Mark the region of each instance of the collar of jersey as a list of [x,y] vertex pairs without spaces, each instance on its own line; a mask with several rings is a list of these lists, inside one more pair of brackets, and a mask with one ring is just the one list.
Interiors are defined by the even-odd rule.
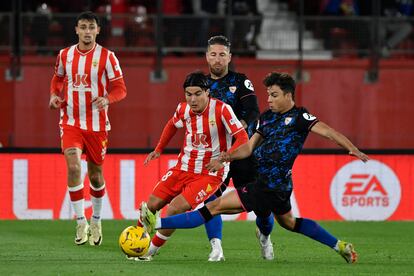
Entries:
[[79,44],[76,45],[75,48],[77,52],[81,55],[86,55],[95,49],[97,45],[96,41],[94,47],[87,51],[88,52],[83,52],[78,48]]

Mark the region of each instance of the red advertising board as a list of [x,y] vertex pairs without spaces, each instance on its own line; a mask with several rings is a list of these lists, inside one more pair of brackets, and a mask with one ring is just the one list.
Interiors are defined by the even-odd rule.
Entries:
[[[414,189],[412,184],[414,179],[414,155],[371,155],[372,160],[365,164],[346,155],[316,155],[299,155],[293,168],[294,192],[291,199],[294,215],[321,220],[414,220]],[[73,217],[66,185],[66,169],[63,156],[59,154],[0,154],[0,219],[69,219]],[[103,204],[103,219],[136,219],[139,203],[147,199],[155,184],[176,160],[176,155],[170,154],[162,155],[160,159],[154,161],[147,167],[142,166],[146,155],[140,154],[108,154],[105,161],[104,169],[107,191]],[[88,193],[89,185],[86,162],[82,161],[82,176],[86,189],[86,198],[87,216],[91,215],[91,206]],[[253,213],[225,216],[226,220],[254,219]]]

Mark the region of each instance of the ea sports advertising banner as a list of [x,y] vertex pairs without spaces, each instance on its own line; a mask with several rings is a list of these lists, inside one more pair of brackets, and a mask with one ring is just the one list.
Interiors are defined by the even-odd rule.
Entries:
[[[364,163],[347,155],[299,155],[293,168],[294,190],[291,200],[293,212],[296,216],[308,217],[318,220],[414,220],[414,155],[371,155],[372,160]],[[74,215],[66,186],[66,166],[62,154],[0,154],[0,219],[72,219]],[[106,157],[104,168],[107,192],[103,202],[103,218],[108,219],[137,219],[137,210],[141,202],[147,198],[158,181],[176,161],[176,155],[162,155],[160,159],[152,161],[148,167],[142,166],[146,155],[142,154],[110,154]],[[91,204],[89,200],[89,184],[86,161],[82,161],[82,178],[85,188],[87,216],[91,215]],[[237,220],[254,219],[254,213],[244,214],[225,216],[224,220]]]

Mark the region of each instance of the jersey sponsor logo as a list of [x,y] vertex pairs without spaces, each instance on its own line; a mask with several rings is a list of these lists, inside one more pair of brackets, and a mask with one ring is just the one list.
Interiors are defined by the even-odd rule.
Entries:
[[87,81],[87,74],[76,74],[75,77],[75,79],[73,83],[73,87],[77,89],[80,88],[90,88],[90,84]]
[[292,117],[286,117],[284,123],[286,124],[284,125],[288,125],[292,120]]
[[253,91],[254,91],[254,88],[252,82],[250,80],[246,79],[244,82],[245,87],[250,90]]
[[230,85],[229,90],[231,93],[235,93],[237,89],[237,87],[235,86],[231,86]]
[[206,135],[202,133],[200,134],[193,134],[193,139],[192,146],[196,148],[207,148],[209,145],[207,141],[206,142],[207,135]]
[[386,220],[394,213],[399,204],[401,196],[401,192],[400,181],[392,169],[385,164],[375,160],[371,160],[366,163],[362,163],[359,159],[348,163],[338,170],[331,183],[330,192],[331,202],[338,213],[346,220]]
[[303,113],[303,116],[306,120],[311,121],[315,120],[317,118],[313,115],[308,113]]
[[198,203],[204,201],[203,199],[207,196],[207,194],[204,190],[200,190],[202,191],[199,191],[196,197],[196,202]]

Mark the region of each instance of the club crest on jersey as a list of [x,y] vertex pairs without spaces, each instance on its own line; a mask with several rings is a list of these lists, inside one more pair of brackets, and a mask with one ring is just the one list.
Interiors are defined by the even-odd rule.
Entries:
[[97,60],[93,60],[92,64],[94,68],[95,67],[98,65],[98,61]]
[[229,90],[231,93],[235,93],[235,92],[237,89],[237,87],[235,86],[231,86],[230,85]]
[[286,117],[284,123],[286,124],[284,125],[288,125],[292,120],[292,117]]
[[303,113],[304,120],[305,119],[309,121],[315,120],[317,118],[313,115],[308,113]]
[[210,119],[212,120],[209,120],[209,124],[212,126],[213,126],[217,123],[216,122],[214,119]]
[[250,80],[246,79],[244,82],[245,87],[250,90],[253,91],[254,91],[254,88],[252,82]]

